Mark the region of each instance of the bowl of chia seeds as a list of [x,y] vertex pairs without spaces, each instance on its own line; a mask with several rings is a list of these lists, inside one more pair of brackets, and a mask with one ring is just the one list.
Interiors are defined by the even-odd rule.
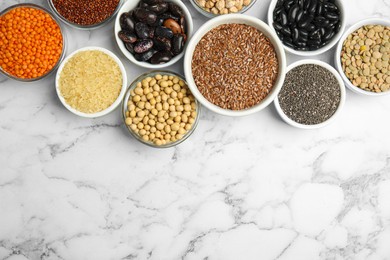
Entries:
[[285,53],[282,45],[276,34],[271,30],[267,24],[256,18],[240,14],[225,14],[212,19],[199,28],[190,41],[186,50],[184,62],[184,70],[188,86],[195,97],[202,105],[216,113],[227,116],[246,116],[260,111],[268,106],[274,99],[280,90],[285,77],[286,59]]
[[323,127],[331,123],[340,112],[345,102],[346,93],[343,81],[340,75],[333,67],[326,63],[316,60],[309,59],[296,62],[288,66],[286,77],[280,92],[274,102],[277,112],[285,122],[294,127],[305,129],[315,129]]

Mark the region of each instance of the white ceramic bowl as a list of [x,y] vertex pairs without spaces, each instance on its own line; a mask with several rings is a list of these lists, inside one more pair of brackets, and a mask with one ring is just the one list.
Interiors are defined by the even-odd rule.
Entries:
[[123,13],[128,12],[136,8],[140,1],[136,0],[129,0],[124,3],[118,13],[115,22],[114,30],[115,38],[119,48],[126,57],[128,59],[133,63],[137,65],[145,68],[154,69],[159,69],[167,67],[172,65],[182,58],[184,55],[186,46],[187,46],[192,34],[193,30],[193,23],[191,15],[188,9],[184,3],[180,0],[165,0],[165,1],[174,3],[178,5],[182,10],[185,14],[186,21],[187,25],[187,40],[184,47],[183,51],[178,55],[172,58],[169,62],[161,64],[153,64],[136,60],[132,54],[126,49],[124,43],[120,40],[118,36],[118,32],[121,31],[120,22],[120,17]]
[[[345,8],[343,2],[345,0],[335,0],[336,3],[339,8],[341,16],[341,25],[340,29],[338,33],[334,35],[330,42],[321,48],[318,49],[313,51],[298,51],[286,46],[283,44],[285,50],[289,53],[302,56],[313,56],[321,54],[332,48],[338,41],[342,35],[346,25],[346,15]],[[273,12],[278,1],[279,0],[272,0],[269,6],[268,13],[268,23],[274,32],[275,30],[273,26]]]
[[371,18],[358,22],[353,25],[347,30],[345,32],[341,38],[336,48],[335,55],[335,65],[346,85],[350,90],[356,93],[368,96],[381,96],[390,94],[390,91],[376,93],[376,92],[367,91],[360,88],[352,84],[352,83],[346,76],[342,68],[341,61],[340,56],[341,58],[341,52],[345,39],[352,33],[357,30],[361,27],[365,25],[370,25],[375,24],[387,26],[390,26],[390,20],[381,18]]
[[[115,54],[108,50],[104,48],[98,47],[85,47],[75,51],[68,56],[61,64],[57,72],[55,81],[56,91],[59,98],[62,104],[71,112],[79,116],[87,118],[95,118],[103,116],[108,114],[118,107],[121,102],[126,91],[127,85],[127,76],[125,68],[123,64],[120,60]],[[91,114],[78,111],[69,105],[65,100],[61,94],[59,87],[59,81],[61,72],[65,65],[74,55],[83,51],[92,51],[94,50],[100,51],[108,55],[113,58],[118,65],[122,73],[123,82],[122,84],[121,91],[117,98],[112,105],[102,111],[95,113],[91,113]]]
[[[246,116],[257,112],[263,109],[271,103],[280,91],[285,77],[286,61],[285,53],[282,45],[275,32],[271,30],[267,24],[256,18],[241,14],[228,14],[219,16],[210,20],[203,25],[198,30],[193,36],[187,47],[184,62],[184,71],[189,88],[197,100],[203,105],[209,109],[219,114],[227,116]],[[192,59],[195,48],[204,35],[214,28],[222,24],[232,24],[230,23],[246,24],[256,28],[269,38],[275,49],[279,63],[278,76],[273,88],[266,98],[264,99],[258,104],[250,108],[243,110],[236,110],[224,109],[210,102],[201,94],[196,85],[192,73]]]
[[301,65],[307,64],[311,64],[318,65],[323,67],[332,73],[336,78],[339,84],[341,96],[340,97],[340,102],[338,107],[334,114],[327,120],[321,123],[313,125],[307,125],[298,123],[289,118],[283,111],[279,103],[279,98],[275,98],[274,104],[277,111],[281,118],[287,123],[292,126],[303,129],[315,129],[323,127],[327,125],[333,121],[340,113],[344,105],[346,96],[345,86],[341,77],[339,74],[333,67],[326,63],[318,60],[309,59],[306,59],[295,62],[287,67],[287,74],[291,70]]

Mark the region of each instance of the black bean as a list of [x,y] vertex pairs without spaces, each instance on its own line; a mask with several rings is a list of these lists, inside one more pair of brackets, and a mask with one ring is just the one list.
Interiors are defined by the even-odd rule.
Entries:
[[150,49],[150,50],[144,53],[136,53],[134,54],[134,58],[139,61],[147,61],[151,59],[151,58],[157,51],[153,49]]
[[330,30],[326,31],[326,33],[322,36],[322,40],[324,41],[328,41],[334,36],[335,32],[333,30]]
[[135,43],[134,47],[134,51],[137,53],[143,53],[149,51],[153,46],[153,41],[150,39],[146,39],[148,40],[141,40]]
[[135,25],[135,31],[137,35],[140,39],[144,39],[148,38],[150,34],[150,30],[148,26],[145,23],[139,22]]
[[296,22],[298,22],[299,23],[302,19],[304,16],[304,11],[302,10],[298,10],[298,12],[296,16]]
[[178,55],[179,54],[183,51],[184,47],[185,40],[184,35],[180,34],[176,34],[173,36],[172,43],[172,51],[174,55]]
[[184,15],[184,13],[182,9],[177,5],[173,3],[169,3],[169,9],[171,13],[175,16],[179,17],[183,17]]
[[118,33],[118,37],[125,43],[133,43],[137,41],[137,37],[134,33],[126,31],[121,31]]
[[284,35],[289,36],[291,36],[291,29],[287,27],[283,27],[281,31]]
[[304,0],[303,7],[304,10],[307,10],[309,8],[311,1],[312,0]]
[[159,4],[163,2],[163,0],[143,0],[141,1],[149,5],[154,5]]
[[307,38],[309,34],[308,31],[301,29],[299,32],[301,37],[303,37]]
[[299,42],[295,42],[295,46],[299,48],[304,47],[306,47],[307,43],[306,45],[306,42],[305,42],[297,41]]
[[326,32],[326,30],[323,26],[321,29],[320,27],[320,32],[321,36],[324,36]]
[[315,11],[316,16],[320,16],[323,15],[324,10],[324,6],[322,2],[320,2],[317,4],[316,13]]
[[162,51],[155,53],[151,58],[150,62],[152,63],[150,64],[162,64],[168,62],[172,59],[173,56],[171,52],[167,51]]
[[339,20],[339,15],[335,13],[332,13],[329,12],[325,13],[325,18],[329,19],[330,20],[335,21]]
[[311,40],[311,39],[307,41],[307,44],[310,46],[319,46],[321,42],[321,39],[313,40]]
[[167,11],[168,9],[168,3],[164,2],[160,3],[155,5],[153,5],[146,7],[147,9],[154,12],[158,15],[163,13]]
[[309,34],[309,38],[314,40],[321,39],[321,36],[320,29],[316,29],[316,30]]
[[285,26],[286,25],[288,24],[288,16],[286,12],[284,11],[282,11],[279,16],[280,17],[280,21],[281,25]]
[[178,22],[180,21],[180,17],[178,17],[169,12],[165,12],[167,13],[161,14],[163,15],[159,16],[165,20],[170,18],[176,20],[174,21]]
[[299,5],[298,4],[294,4],[296,5],[293,5],[289,11],[288,16],[288,20],[290,21],[294,21],[296,19],[298,12],[300,9]]
[[327,3],[324,3],[324,8],[325,8],[327,12],[334,12],[338,11],[338,7],[333,3],[329,2],[325,2]]
[[149,24],[151,25],[155,23],[157,19],[157,15],[155,12],[145,9],[141,8],[138,8],[134,9],[134,15],[140,22]]
[[321,16],[317,16],[319,17],[315,17],[313,23],[314,21],[314,24],[318,27],[325,27],[329,26],[329,20],[328,20],[325,18]]
[[172,38],[173,36],[173,34],[172,30],[163,26],[160,26],[156,27],[155,31],[155,35],[158,37]]
[[132,54],[136,53],[135,52],[134,49],[134,45],[130,43],[125,43],[125,48]]
[[295,46],[291,41],[291,43],[286,41],[282,42],[284,43],[284,45],[290,48],[294,49],[295,47]]
[[283,5],[285,9],[285,10],[289,10],[293,4],[294,4],[295,0],[286,0]]
[[296,28],[292,30],[292,38],[293,42],[298,42],[299,38],[299,32],[298,28]]
[[156,20],[157,21],[150,26],[152,26],[156,27],[157,26],[162,26],[165,20],[164,18],[159,16]]
[[301,28],[305,28],[312,22],[314,17],[313,16],[305,15],[298,24],[299,27]]
[[132,16],[132,13],[128,12],[130,13],[123,13],[120,17],[120,25],[121,29],[126,31],[133,32],[134,32],[135,24],[135,22]]
[[310,4],[307,10],[307,12],[313,15],[314,15],[316,10],[317,4],[317,0],[311,0]]
[[297,2],[300,8],[303,9],[304,5],[304,0],[298,0]]
[[273,23],[273,27],[274,27],[276,31],[281,31],[283,28],[283,26],[275,22]]
[[170,51],[172,46],[171,41],[170,39],[161,37],[157,37],[153,39],[154,47],[156,50],[161,51]]
[[274,14],[274,18],[275,20],[277,15],[278,16],[283,10],[284,12],[284,10],[283,6],[279,6],[281,7],[277,7],[274,9],[273,16]]
[[313,24],[312,23],[308,24],[305,28],[307,31],[311,32],[315,30],[316,28],[317,27]]

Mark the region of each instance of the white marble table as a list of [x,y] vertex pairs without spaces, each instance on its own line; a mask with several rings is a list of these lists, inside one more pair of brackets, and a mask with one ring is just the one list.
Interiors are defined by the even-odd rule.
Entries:
[[[26,84],[0,78],[0,260],[44,259],[92,259],[212,260],[331,259],[364,259],[381,260],[390,259],[390,97],[365,98],[348,91],[345,108],[339,118],[331,125],[320,130],[306,131],[293,128],[282,122],[272,106],[257,114],[242,118],[226,118],[204,110],[197,130],[191,138],[176,148],[161,150],[152,149],[139,143],[128,135],[123,127],[119,110],[103,118],[92,120],[76,117],[62,106],[55,93],[53,76],[39,82]],[[65,27],[70,40],[68,53],[83,46],[94,45],[106,47],[119,54],[113,39],[113,22],[98,31],[79,31]],[[371,16],[390,17],[390,0],[345,0],[348,10],[348,25]],[[269,0],[258,0],[248,13],[265,21]],[[125,62],[130,81],[146,70]],[[206,21],[185,0],[192,13],[196,28]],[[332,63],[333,49],[316,58]],[[0,4],[0,10],[19,1],[3,0]],[[181,62],[170,69],[181,72]],[[288,55],[289,63],[300,58]],[[47,6],[44,0],[32,1]]]

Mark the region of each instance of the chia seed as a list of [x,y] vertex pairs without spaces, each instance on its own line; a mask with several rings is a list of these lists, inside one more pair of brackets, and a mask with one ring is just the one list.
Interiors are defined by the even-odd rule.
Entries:
[[294,68],[287,73],[283,86],[278,96],[280,105],[284,113],[292,120],[298,123],[306,125],[312,125],[319,124],[329,119],[336,111],[339,105],[341,98],[341,93],[338,81],[336,77],[332,73],[322,66],[311,64],[305,64]]

